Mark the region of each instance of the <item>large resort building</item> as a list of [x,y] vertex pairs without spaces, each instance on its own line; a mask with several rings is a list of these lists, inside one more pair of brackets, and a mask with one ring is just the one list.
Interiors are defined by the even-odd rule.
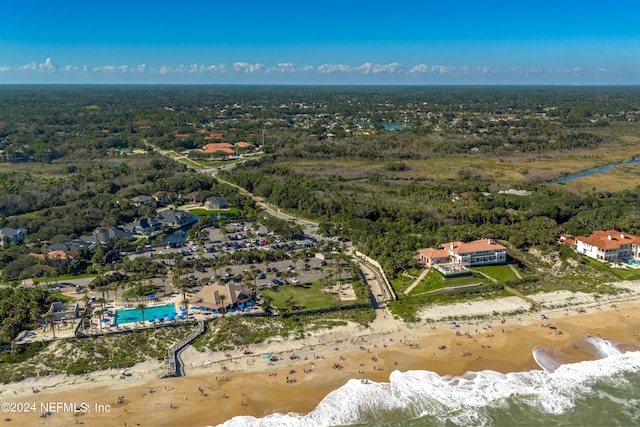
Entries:
[[418,251],[419,259],[427,265],[439,271],[446,276],[464,274],[469,274],[469,267],[492,264],[497,264],[506,262],[506,256],[505,247],[497,243],[492,239],[482,239],[469,242],[454,242],[444,243],[441,248],[426,248]]

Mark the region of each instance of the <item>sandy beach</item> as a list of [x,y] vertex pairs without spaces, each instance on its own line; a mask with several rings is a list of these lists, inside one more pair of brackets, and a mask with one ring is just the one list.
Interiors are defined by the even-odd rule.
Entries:
[[[154,360],[129,368],[124,380],[119,371],[102,371],[80,376],[60,376],[31,379],[1,386],[0,402],[12,405],[14,412],[3,411],[4,425],[26,426],[43,425],[58,426],[79,423],[108,426],[193,426],[216,425],[237,415],[263,416],[278,412],[310,412],[329,393],[354,378],[386,383],[392,371],[427,370],[443,375],[459,375],[467,371],[491,370],[506,372],[540,369],[533,358],[532,349],[537,346],[562,349],[569,361],[587,360],[593,356],[581,352],[577,345],[585,334],[637,342],[640,329],[640,282],[617,284],[628,289],[628,293],[597,299],[590,295],[560,292],[535,296],[546,311],[509,314],[529,309],[529,304],[517,297],[430,308],[422,313],[422,322],[404,325],[382,309],[370,328],[353,325],[319,332],[300,340],[277,341],[227,352],[198,352],[189,347],[183,354],[186,376],[179,378],[156,379],[163,366]],[[50,416],[42,417],[43,408],[53,408]],[[474,315],[491,317],[480,320],[469,320]]]

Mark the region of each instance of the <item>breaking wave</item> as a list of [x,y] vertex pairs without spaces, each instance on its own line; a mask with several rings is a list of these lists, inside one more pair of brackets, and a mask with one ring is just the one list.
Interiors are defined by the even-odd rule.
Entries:
[[[422,420],[431,424],[475,425],[518,424],[515,420],[506,418],[520,412],[542,416],[559,416],[571,411],[578,401],[582,402],[586,396],[605,396],[610,400],[618,399],[606,390],[624,388],[630,373],[640,374],[640,351],[628,351],[640,348],[637,343],[608,341],[597,337],[584,337],[578,346],[595,359],[574,363],[563,364],[564,354],[540,347],[533,349],[534,358],[543,369],[503,374],[493,371],[468,372],[460,376],[442,376],[430,371],[391,372],[389,383],[364,383],[359,380],[353,380],[327,395],[312,412],[305,414],[274,414],[261,418],[238,416],[222,424],[226,427],[245,426],[293,426],[312,427],[362,424],[360,425],[414,425],[409,420]],[[632,396],[622,396],[620,406],[629,401],[636,405],[640,400]],[[640,421],[640,414],[632,410],[627,420]],[[640,383],[640,375],[635,376]]]

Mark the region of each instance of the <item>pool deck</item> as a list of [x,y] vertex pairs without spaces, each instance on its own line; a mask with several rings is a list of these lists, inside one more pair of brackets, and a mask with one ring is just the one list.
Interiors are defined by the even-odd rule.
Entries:
[[[49,341],[56,339],[66,339],[75,337],[78,330],[78,336],[94,336],[112,333],[119,333],[144,329],[175,325],[188,321],[209,320],[223,316],[221,315],[207,314],[190,304],[187,318],[161,322],[151,322],[146,319],[143,326],[140,321],[118,325],[113,325],[113,316],[107,316],[112,321],[102,323],[98,318],[92,317],[91,326],[88,330],[78,325],[83,319],[78,319],[55,325],[55,338],[49,326],[42,326],[30,331],[23,331],[16,341],[18,345],[27,345],[32,342]],[[145,303],[150,307],[174,304],[178,313],[182,307],[182,294],[176,294],[169,296],[161,297]],[[110,301],[104,306],[107,311],[114,312],[120,310],[134,309],[139,302]],[[237,315],[242,312],[237,311],[233,313],[226,313],[225,316]]]

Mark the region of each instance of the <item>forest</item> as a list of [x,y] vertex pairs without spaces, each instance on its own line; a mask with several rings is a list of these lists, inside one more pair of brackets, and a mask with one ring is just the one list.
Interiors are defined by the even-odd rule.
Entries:
[[[130,198],[163,190],[183,194],[200,191],[227,197],[236,205],[251,211],[251,203],[232,188],[153,151],[150,146],[187,155],[198,152],[212,133],[222,134],[223,142],[249,141],[259,146],[263,154],[221,175],[287,211],[321,222],[326,233],[345,236],[382,263],[390,275],[411,266],[416,249],[455,239],[494,238],[507,240],[518,249],[554,246],[558,233],[587,234],[596,228],[617,228],[632,234],[640,232],[637,167],[626,167],[623,178],[615,183],[603,178],[587,185],[548,183],[565,174],[640,156],[637,115],[640,110],[640,89],[633,87],[397,87],[125,86],[6,86],[0,88],[0,164],[0,227],[26,228],[29,234],[25,245],[5,245],[0,251],[0,270],[16,271],[25,253],[78,236],[99,227],[108,227],[154,213],[148,206],[132,204]],[[519,196],[504,191],[511,189],[528,190],[531,195]]]

